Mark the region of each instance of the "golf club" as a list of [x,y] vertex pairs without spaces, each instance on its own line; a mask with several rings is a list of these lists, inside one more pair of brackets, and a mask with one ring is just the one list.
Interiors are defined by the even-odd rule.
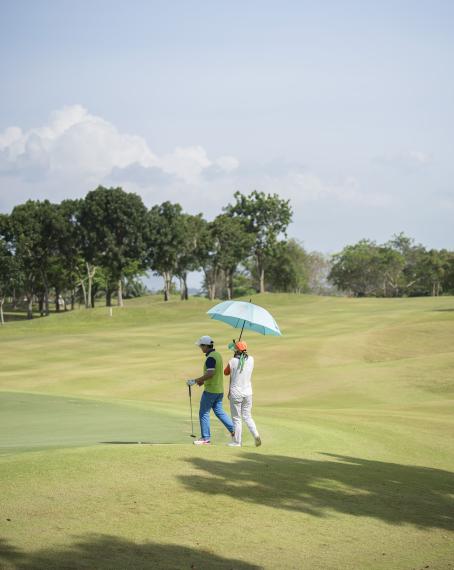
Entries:
[[192,404],[192,396],[191,387],[192,386],[188,385],[189,393],[190,406],[191,420],[191,437],[196,438],[196,436],[194,433],[193,421]]

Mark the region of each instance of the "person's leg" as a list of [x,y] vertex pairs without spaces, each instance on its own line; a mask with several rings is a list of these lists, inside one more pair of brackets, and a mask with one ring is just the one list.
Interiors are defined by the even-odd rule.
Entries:
[[234,433],[234,429],[232,421],[230,417],[226,413],[223,408],[222,404],[223,398],[223,393],[219,394],[215,394],[216,397],[213,403],[212,407],[215,414],[217,418],[221,421],[228,431],[232,434]]
[[204,439],[210,440],[210,413],[213,403],[213,397],[214,395],[204,391],[200,401],[199,416],[201,432],[201,438]]
[[242,434],[242,428],[241,409],[242,399],[235,399],[231,397],[230,401],[230,405],[231,413],[234,429],[234,442],[240,444],[241,444]]
[[252,408],[252,395],[243,397],[242,412],[242,417],[254,438],[256,439],[259,435],[256,425],[253,419],[251,414]]

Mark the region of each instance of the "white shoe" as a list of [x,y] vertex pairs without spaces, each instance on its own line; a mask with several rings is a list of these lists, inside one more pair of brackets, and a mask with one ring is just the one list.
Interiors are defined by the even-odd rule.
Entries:
[[262,442],[261,443],[261,439],[259,435],[258,435],[254,438],[255,440],[255,446],[257,447],[261,446]]
[[241,443],[238,443],[233,441],[227,444],[230,447],[241,447]]
[[194,446],[195,445],[210,445],[210,440],[204,439],[202,438],[200,438],[193,441]]

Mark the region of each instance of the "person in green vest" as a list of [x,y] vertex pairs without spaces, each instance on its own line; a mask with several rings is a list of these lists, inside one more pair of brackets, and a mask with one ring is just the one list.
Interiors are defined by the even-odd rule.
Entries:
[[223,424],[233,438],[234,432],[234,428],[232,420],[224,410],[222,404],[224,392],[223,363],[221,354],[215,350],[213,339],[209,336],[205,335],[198,339],[196,343],[205,355],[205,360],[203,370],[203,375],[195,379],[187,380],[188,387],[196,384],[205,388],[200,401],[199,415],[201,431],[201,438],[194,440],[194,445],[209,445],[211,440],[210,425],[210,413],[212,409],[216,416]]

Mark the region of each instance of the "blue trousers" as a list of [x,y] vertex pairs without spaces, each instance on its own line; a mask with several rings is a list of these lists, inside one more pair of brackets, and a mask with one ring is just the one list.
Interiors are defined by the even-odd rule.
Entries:
[[201,398],[200,403],[199,415],[201,431],[201,437],[209,440],[211,436],[210,431],[210,412],[212,408],[216,416],[223,424],[230,433],[234,432],[233,422],[224,410],[222,405],[223,397],[223,393],[212,393],[204,391]]

